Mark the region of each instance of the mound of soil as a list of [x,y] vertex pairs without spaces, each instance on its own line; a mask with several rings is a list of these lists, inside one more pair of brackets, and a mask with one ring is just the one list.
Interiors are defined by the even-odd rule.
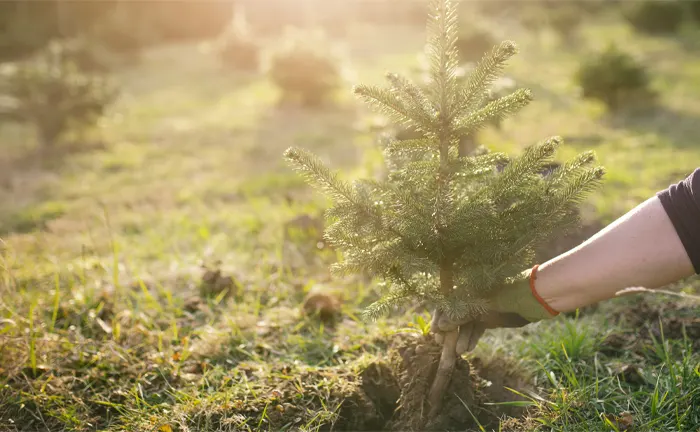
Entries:
[[333,431],[377,431],[384,430],[385,426],[392,417],[398,400],[400,396],[400,389],[392,369],[387,363],[376,362],[371,364],[360,373],[361,384],[355,392],[346,397],[339,413],[339,417],[333,426]]
[[626,309],[620,311],[616,319],[620,325],[634,331],[624,334],[612,334],[603,341],[601,351],[607,354],[615,355],[622,351],[642,353],[643,347],[651,342],[652,336],[659,341],[663,335],[664,339],[682,340],[687,336],[694,349],[700,349],[700,308],[696,305],[670,300],[666,302],[660,302],[641,297],[637,302]]
[[487,403],[519,400],[518,396],[505,388],[508,387],[523,391],[532,391],[527,379],[514,371],[507,362],[495,361],[487,363],[478,358],[472,360],[471,364],[463,359],[459,358],[440,412],[435,418],[428,418],[429,409],[427,399],[431,383],[435,375],[440,354],[440,347],[430,337],[420,339],[404,340],[391,350],[390,363],[372,363],[361,374],[361,383],[357,392],[344,403],[333,431],[428,431],[467,430],[478,427],[476,421],[485,427],[497,426],[499,417],[508,416],[512,417],[523,414],[522,408],[512,407],[488,406]]

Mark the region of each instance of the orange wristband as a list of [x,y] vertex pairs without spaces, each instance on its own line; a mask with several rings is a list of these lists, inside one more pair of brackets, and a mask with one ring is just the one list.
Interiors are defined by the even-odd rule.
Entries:
[[550,306],[545,301],[537,292],[535,288],[535,284],[537,269],[538,271],[539,264],[535,264],[532,269],[529,280],[529,284],[533,295],[537,300],[544,308],[548,312],[553,316],[558,316],[559,312],[555,310]]

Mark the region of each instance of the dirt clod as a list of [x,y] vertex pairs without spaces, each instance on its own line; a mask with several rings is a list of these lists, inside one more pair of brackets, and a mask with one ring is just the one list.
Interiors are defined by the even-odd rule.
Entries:
[[646,383],[645,379],[640,372],[639,368],[634,365],[625,364],[620,367],[616,372],[618,377],[624,381],[630,384],[638,385],[642,385]]
[[304,314],[308,316],[316,316],[322,321],[327,324],[333,324],[339,316],[341,311],[341,303],[338,297],[332,293],[326,292],[317,292],[311,291],[306,297],[302,306]]
[[220,268],[213,268],[206,266],[202,266],[203,273],[201,283],[199,287],[200,295],[203,297],[215,297],[223,293],[225,298],[234,294],[236,284],[233,277],[225,275],[222,272]]
[[602,414],[607,420],[610,424],[614,425],[617,430],[621,431],[625,431],[632,430],[634,423],[634,418],[630,412],[625,411],[618,415],[608,414]]
[[629,348],[630,346],[630,339],[619,333],[613,333],[604,338],[601,344],[600,352],[606,355],[614,356],[618,354],[619,352]]

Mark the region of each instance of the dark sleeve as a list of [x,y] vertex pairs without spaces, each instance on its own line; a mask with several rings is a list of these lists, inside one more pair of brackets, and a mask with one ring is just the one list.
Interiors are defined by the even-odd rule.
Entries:
[[658,193],[657,195],[673,224],[684,247],[694,267],[696,273],[700,274],[700,167],[693,172],[693,173],[680,183],[671,186],[667,189]]

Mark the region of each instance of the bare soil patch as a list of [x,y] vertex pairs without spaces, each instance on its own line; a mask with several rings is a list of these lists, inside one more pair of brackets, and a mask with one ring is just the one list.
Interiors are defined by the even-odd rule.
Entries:
[[496,360],[488,362],[476,357],[470,362],[459,358],[440,412],[435,418],[428,418],[428,403],[426,399],[437,367],[441,348],[427,336],[416,340],[402,340],[392,350],[389,363],[372,363],[359,375],[362,381],[355,394],[347,400],[333,429],[337,431],[362,430],[403,431],[430,431],[465,430],[478,427],[477,421],[485,427],[497,426],[500,418],[523,415],[524,409],[516,407],[491,405],[487,403],[513,401],[521,398],[505,387],[509,387],[522,391],[532,391],[527,379],[512,368],[507,361]]

